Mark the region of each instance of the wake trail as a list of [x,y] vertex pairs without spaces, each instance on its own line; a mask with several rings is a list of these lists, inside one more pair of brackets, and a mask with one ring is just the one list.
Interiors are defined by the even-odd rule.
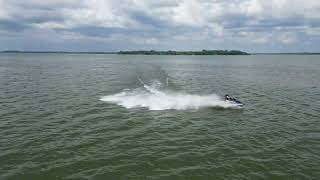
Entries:
[[[150,110],[166,110],[173,109],[177,110],[198,109],[208,107],[215,107],[230,108],[235,107],[234,105],[227,103],[215,94],[203,95],[198,95],[190,94],[179,92],[164,90],[160,89],[162,83],[156,80],[151,83],[151,85],[145,84],[138,76],[138,81],[142,84],[143,88],[139,88],[131,90],[126,89],[119,93],[111,95],[101,97],[100,100],[105,102],[112,103],[122,106],[129,109],[132,108],[142,107],[147,108]],[[167,89],[168,82],[165,87]]]

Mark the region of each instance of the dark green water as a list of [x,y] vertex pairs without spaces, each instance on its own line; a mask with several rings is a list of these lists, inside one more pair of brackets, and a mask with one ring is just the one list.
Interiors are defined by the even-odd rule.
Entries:
[[[145,56],[38,54],[0,54],[0,179],[38,180],[49,179],[320,179],[320,56]],[[243,109],[223,108],[223,102],[217,99],[227,93],[246,103]],[[151,87],[157,92],[147,91],[139,80]]]

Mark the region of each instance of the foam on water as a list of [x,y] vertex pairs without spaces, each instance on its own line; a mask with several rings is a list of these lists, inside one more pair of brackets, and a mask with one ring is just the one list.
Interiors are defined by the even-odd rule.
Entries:
[[113,95],[103,96],[100,100],[111,103],[114,103],[122,106],[126,108],[130,108],[143,107],[147,108],[151,110],[164,110],[173,109],[180,110],[193,109],[197,109],[205,107],[215,107],[232,108],[237,106],[224,102],[220,97],[215,94],[203,95],[197,95],[171,91],[167,90],[160,90],[161,83],[159,81],[155,81],[149,86],[140,81],[143,85],[144,88],[139,88],[131,90],[126,89],[119,93]]

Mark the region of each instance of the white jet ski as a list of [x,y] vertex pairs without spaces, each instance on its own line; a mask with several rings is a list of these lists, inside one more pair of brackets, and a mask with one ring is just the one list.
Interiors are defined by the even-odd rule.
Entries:
[[239,101],[234,99],[235,100],[225,100],[225,102],[226,102],[233,105],[240,106],[240,107],[244,105],[243,103]]
[[229,95],[225,95],[225,102],[226,102],[233,105],[240,107],[242,107],[244,104],[236,99],[235,98],[231,98]]

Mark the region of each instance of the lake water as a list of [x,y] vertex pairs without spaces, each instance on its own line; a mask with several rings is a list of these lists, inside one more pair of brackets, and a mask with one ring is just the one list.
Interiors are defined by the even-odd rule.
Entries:
[[[0,54],[0,179],[30,179],[34,180],[53,179],[320,179],[320,56],[287,55],[215,56],[158,56],[47,54]],[[231,107],[221,99],[226,93],[245,103],[243,108]]]

